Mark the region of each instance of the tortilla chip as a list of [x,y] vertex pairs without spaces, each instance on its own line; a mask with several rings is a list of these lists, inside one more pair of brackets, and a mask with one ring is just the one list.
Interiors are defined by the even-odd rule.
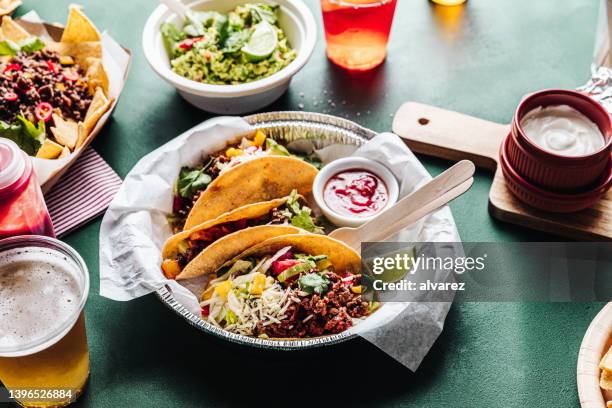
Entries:
[[58,159],[60,159],[69,156],[71,152],[69,148],[65,146],[64,146],[61,153],[58,157]]
[[51,159],[55,159],[61,154],[63,147],[60,145],[54,142],[48,138],[46,138],[43,144],[36,154],[37,159],[38,158]]
[[11,14],[15,9],[21,5],[22,5],[22,1],[20,0],[3,0],[1,1],[0,2],[0,15],[4,16],[5,15]]
[[107,99],[102,88],[98,87],[95,91],[94,96],[86,114],[84,125],[85,137],[89,135],[99,120],[110,107],[112,105],[113,99]]
[[95,41],[91,42],[71,43],[53,42],[51,41],[46,43],[48,49],[58,52],[59,54],[73,57],[76,63],[80,65],[84,70],[88,70],[88,58],[102,58],[102,46],[101,42]]
[[190,279],[204,275],[212,274],[220,268],[227,260],[235,257],[247,249],[267,240],[276,237],[303,233],[304,231],[296,227],[285,225],[261,225],[236,231],[221,238],[211,244],[199,254],[190,262],[187,265],[176,278],[178,280]]
[[51,127],[51,131],[58,143],[69,148],[70,150],[74,150],[78,140],[78,125],[75,121],[71,120],[65,120],[60,116],[56,114],[53,114],[53,121],[55,126]]
[[603,390],[612,391],[612,372],[610,371],[602,370],[600,380],[600,386]]
[[5,15],[2,19],[2,23],[1,27],[4,39],[14,41],[12,42],[18,43],[27,39],[32,36],[23,28],[10,17]]
[[101,37],[97,29],[94,25],[78,6],[71,5],[67,23],[61,38],[61,43],[77,43],[93,41],[100,41]]
[[82,146],[85,142],[87,138],[88,134],[85,129],[84,124],[83,122],[78,122],[78,137],[76,147],[77,149]]
[[105,94],[108,95],[109,89],[109,80],[101,59],[100,58],[89,57],[87,60],[88,67],[86,74],[88,85],[89,91],[93,96],[97,87],[101,87]]
[[612,372],[612,346],[611,346],[600,362],[599,367],[600,369],[605,370]]
[[262,242],[245,251],[224,264],[228,265],[240,259],[244,259],[254,256],[261,256],[274,254],[281,249],[288,246],[292,247],[293,253],[303,253],[309,255],[327,255],[329,260],[334,267],[334,271],[342,276],[348,273],[353,274],[358,274],[361,268],[361,257],[357,252],[342,242],[324,235],[313,234],[309,233],[304,233],[274,237]]
[[312,185],[318,171],[315,167],[298,158],[282,156],[265,156],[244,162],[228,170],[214,180],[200,196],[190,212],[184,228],[189,229],[206,221],[217,217],[222,214],[247,204],[265,201],[289,195],[294,188],[303,196],[307,196],[312,190]]

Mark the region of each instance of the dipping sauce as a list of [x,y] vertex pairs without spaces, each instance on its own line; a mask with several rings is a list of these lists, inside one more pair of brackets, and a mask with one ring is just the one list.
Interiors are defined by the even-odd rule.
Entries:
[[526,136],[541,148],[551,153],[564,156],[583,156],[600,150],[605,145],[605,138],[596,124],[579,111],[567,105],[556,105],[558,106],[539,107],[527,113],[521,120],[521,126]]
[[323,193],[323,199],[330,209],[341,215],[347,216],[367,218],[380,212],[386,207],[389,200],[389,195],[387,187],[382,179],[375,174],[365,169],[349,169],[337,173],[329,179],[325,185]]

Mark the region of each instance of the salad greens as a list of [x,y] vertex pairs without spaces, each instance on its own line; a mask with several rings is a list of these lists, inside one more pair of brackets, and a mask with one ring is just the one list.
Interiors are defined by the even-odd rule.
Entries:
[[0,121],[0,137],[8,138],[15,142],[21,149],[31,156],[35,156],[38,151],[44,142],[46,129],[44,121],[39,121],[37,125],[36,125],[21,115],[17,115],[18,123],[12,124],[2,121]]
[[17,54],[17,52],[24,52],[29,54],[40,50],[44,48],[45,46],[44,42],[39,38],[37,37],[30,37],[19,43],[16,43],[10,40],[0,41],[0,56],[6,56],[8,55],[13,56]]

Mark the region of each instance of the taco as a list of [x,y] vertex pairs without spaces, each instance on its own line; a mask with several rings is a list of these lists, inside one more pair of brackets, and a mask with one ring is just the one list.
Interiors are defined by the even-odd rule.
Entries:
[[[245,205],[211,220],[189,229],[176,234],[168,239],[164,246],[162,253],[162,270],[167,278],[188,279],[213,272],[222,264],[215,261],[225,255],[225,260],[260,242],[273,236],[303,232],[322,233],[323,229],[317,225],[311,210],[306,204],[304,199],[294,190],[289,196],[269,201]],[[291,228],[277,229],[272,228],[253,230],[257,226],[280,226],[291,226]],[[238,235],[237,231],[243,232]]]
[[364,318],[374,311],[378,304],[363,301],[361,294],[360,255],[340,241],[324,236],[312,234],[296,234],[271,238],[249,249],[225,263],[219,272],[219,277],[212,280],[202,296],[202,318],[233,333],[263,338],[296,338],[315,337],[339,333],[351,327],[356,319]]
[[108,96],[109,89],[108,76],[102,63],[102,51],[101,38],[97,29],[78,7],[71,6],[67,24],[60,42],[40,38],[32,34],[8,16],[3,16],[0,28],[0,98],[2,102],[0,110],[0,136],[13,140],[29,155],[44,159],[56,159],[65,157],[85,143],[102,115],[109,110],[113,102]]
[[260,130],[250,139],[244,136],[239,143],[210,156],[203,165],[194,168],[190,167],[182,167],[174,189],[173,214],[170,220],[175,232],[191,228],[241,206],[248,204],[270,200],[288,195],[296,188],[299,194],[306,195],[311,192],[314,179],[317,173],[317,162],[309,158],[290,153],[286,148],[267,136]]

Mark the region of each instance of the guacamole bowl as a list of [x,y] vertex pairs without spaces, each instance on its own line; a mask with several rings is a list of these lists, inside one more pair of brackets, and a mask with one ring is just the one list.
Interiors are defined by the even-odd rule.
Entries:
[[[290,46],[297,54],[294,60],[279,71],[262,79],[251,82],[227,85],[208,84],[183,77],[172,70],[169,56],[166,50],[160,28],[163,23],[172,23],[178,27],[182,27],[183,19],[164,5],[160,5],[155,9],[146,22],[142,37],[143,49],[148,62],[154,71],[164,80],[175,87],[181,96],[191,104],[205,111],[220,114],[241,114],[258,110],[270,104],[280,97],[287,89],[293,76],[306,64],[314,49],[317,29],[314,17],[306,5],[300,0],[277,0],[273,2],[279,5],[278,24],[285,34]],[[186,4],[190,9],[196,11],[215,11],[223,13],[233,10],[236,6],[254,2],[241,0],[200,0]]]

